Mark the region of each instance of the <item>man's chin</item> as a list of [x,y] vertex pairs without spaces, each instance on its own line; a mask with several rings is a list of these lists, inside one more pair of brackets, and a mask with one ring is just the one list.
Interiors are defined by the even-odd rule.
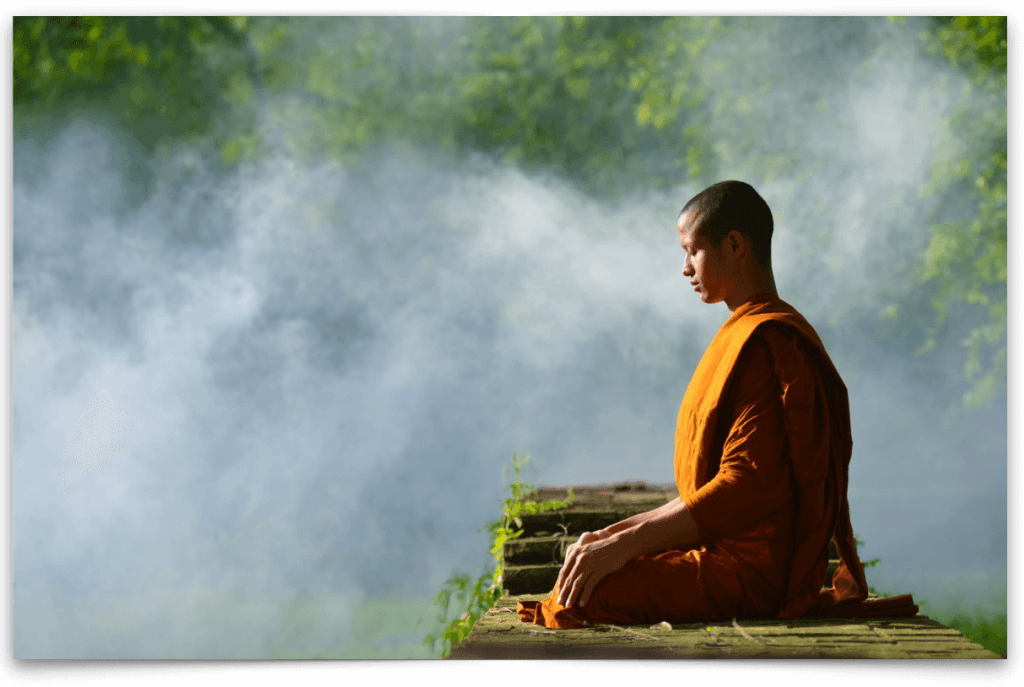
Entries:
[[724,297],[720,296],[712,296],[711,294],[702,291],[700,294],[701,301],[706,304],[714,304],[725,301]]

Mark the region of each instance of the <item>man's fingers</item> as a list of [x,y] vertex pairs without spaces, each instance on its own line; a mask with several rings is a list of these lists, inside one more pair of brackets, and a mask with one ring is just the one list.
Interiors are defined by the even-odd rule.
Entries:
[[557,602],[564,607],[574,606],[578,601],[582,606],[589,598],[594,582],[591,582],[593,576],[592,572],[587,572],[585,559],[591,543],[600,539],[591,533],[584,533],[578,542],[573,544],[568,547],[565,560],[557,578],[556,585],[558,592]]
[[576,551],[571,546],[567,551],[566,557],[557,579],[557,583],[560,590],[563,589],[570,572],[574,566],[577,558]]
[[570,606],[574,604],[580,593],[584,579],[587,574],[582,555],[574,557],[573,564],[566,577],[566,588],[564,594],[563,606]]
[[557,584],[558,592],[558,603],[564,607],[583,606],[588,603],[597,584],[611,572],[622,567],[623,563],[615,553],[609,553],[615,544],[615,540],[602,540],[594,535],[588,537],[588,533],[584,533],[578,542],[568,547],[565,562],[559,573]]
[[582,552],[580,544],[574,543],[568,547],[563,565],[560,571],[558,579],[559,588],[562,589],[572,570],[578,562]]
[[583,579],[579,576],[577,576],[573,579],[571,588],[569,590],[566,600],[562,605],[566,607],[574,606],[579,597],[581,590],[582,592]]
[[576,562],[575,558],[571,561],[567,560],[560,573],[558,583],[559,593],[558,600],[560,604],[565,605],[564,601],[568,595],[568,591],[574,581]]
[[569,607],[575,605],[578,601],[584,586],[592,572],[588,570],[582,554],[574,560],[574,564],[572,569],[567,577],[567,587],[564,591],[563,599],[560,602],[562,606]]

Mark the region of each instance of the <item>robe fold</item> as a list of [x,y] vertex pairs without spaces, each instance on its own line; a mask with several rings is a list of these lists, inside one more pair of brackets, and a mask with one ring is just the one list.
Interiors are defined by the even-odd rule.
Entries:
[[[869,600],[864,570],[857,555],[847,499],[848,468],[852,450],[847,390],[815,331],[794,308],[774,296],[761,295],[738,307],[714,337],[691,379],[679,411],[675,440],[675,477],[679,493],[698,526],[700,539],[682,546],[641,555],[599,582],[585,607],[566,608],[557,603],[557,588],[543,601],[518,603],[520,619],[550,628],[576,628],[598,623],[627,624],[722,621],[734,618],[864,617],[917,614],[911,595]],[[827,572],[829,541],[834,539],[841,558],[830,588],[822,589]]]

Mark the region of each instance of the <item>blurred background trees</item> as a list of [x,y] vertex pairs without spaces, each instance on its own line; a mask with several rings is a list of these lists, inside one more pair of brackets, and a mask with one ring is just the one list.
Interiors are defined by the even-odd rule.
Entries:
[[69,117],[97,109],[116,116],[116,122],[149,151],[168,140],[195,137],[207,132],[241,87],[240,80],[246,77],[259,81],[253,54],[249,49],[245,19],[182,17],[15,17],[13,41],[13,99],[19,117],[45,114]]
[[1007,32],[1006,17],[957,17],[937,19],[921,36],[925,49],[964,71],[969,78],[963,100],[956,107],[947,126],[948,135],[938,144],[930,182],[922,192],[922,197],[968,198],[969,209],[966,213],[951,202],[938,202],[929,230],[931,239],[919,272],[920,279],[934,290],[933,303],[937,316],[921,353],[929,351],[935,344],[935,331],[944,324],[950,308],[964,304],[976,312],[977,324],[964,337],[965,377],[974,383],[965,396],[966,405],[988,403],[1005,391],[1007,354],[1006,341],[1007,301]]
[[[410,19],[401,18],[15,17],[13,39],[15,132],[55,128],[77,117],[105,117],[130,134],[145,156],[184,143],[206,151],[225,169],[275,152],[352,161],[382,145],[429,146],[459,156],[485,155],[569,179],[593,196],[612,197],[645,188],[686,184],[697,188],[738,173],[756,185],[790,177],[796,194],[823,166],[841,163],[827,145],[814,160],[793,153],[803,133],[793,107],[827,111],[840,105],[821,98],[815,82],[793,83],[781,67],[768,63],[725,86],[718,81],[728,60],[765,60],[756,43],[757,19],[738,17],[545,17]],[[1006,120],[1007,29],[1005,16],[892,19],[893,24],[916,22],[919,53],[948,63],[965,77],[967,86],[935,148],[930,180],[924,188],[892,188],[892,224],[926,207],[928,218],[912,230],[924,236],[925,251],[906,256],[906,273],[894,282],[886,301],[866,320],[846,324],[876,328],[879,341],[926,357],[948,330],[951,312],[966,314],[971,325],[962,335],[965,405],[989,405],[1005,396],[1007,299]],[[825,36],[838,51],[871,41],[863,21],[788,19]],[[835,78],[824,59],[819,72],[823,82]]]

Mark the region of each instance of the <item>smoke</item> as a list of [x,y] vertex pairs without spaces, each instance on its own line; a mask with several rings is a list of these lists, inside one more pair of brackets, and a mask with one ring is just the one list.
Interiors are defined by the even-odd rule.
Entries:
[[[475,157],[460,160],[434,150],[384,145],[356,163],[310,162],[282,150],[262,161],[218,173],[200,146],[182,146],[147,161],[155,182],[145,199],[134,202],[133,150],[113,125],[85,119],[54,134],[18,137],[14,146],[13,493],[14,640],[16,657],[254,657],[350,655],[360,643],[367,604],[394,602],[424,608],[448,574],[487,562],[486,537],[477,528],[498,515],[502,470],[515,450],[528,450],[539,460],[533,483],[574,484],[633,479],[670,483],[675,415],[692,371],[728,312],[724,305],[706,306],[690,294],[674,229],[675,213],[699,188],[682,187],[613,198],[589,197],[565,179]],[[881,590],[915,592],[1006,580],[1005,407],[965,414],[955,429],[942,422],[960,408],[957,324],[926,361],[879,343],[871,332],[841,326],[874,317],[904,258],[921,252],[925,209],[891,201],[927,180],[929,152],[959,91],[954,74],[915,57],[905,29],[906,52],[871,58],[876,34],[858,35],[826,67],[800,57],[831,36],[767,19],[705,59],[709,70],[722,63],[713,100],[748,91],[752,63],[774,65],[777,86],[764,93],[760,118],[789,119],[781,147],[818,161],[827,150],[835,162],[803,178],[753,179],[741,156],[721,177],[753,180],[775,212],[774,265],[781,294],[818,328],[850,390],[855,448],[850,494],[854,528],[866,543],[862,557],[884,560],[868,576]],[[95,446],[123,435],[124,453],[111,452],[64,487],[65,456],[81,454],[78,431],[97,397],[113,412]],[[833,104],[823,110],[798,107],[812,87]],[[406,636],[395,630],[366,651],[392,651]],[[451,41],[450,34],[425,31],[420,40]]]

